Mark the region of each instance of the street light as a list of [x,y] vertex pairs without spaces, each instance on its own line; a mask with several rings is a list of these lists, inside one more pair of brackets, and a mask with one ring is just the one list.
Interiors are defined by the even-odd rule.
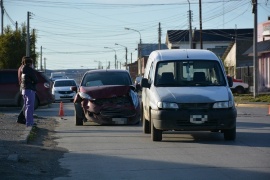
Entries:
[[124,47],[126,52],[126,57],[125,55],[126,59],[126,71],[127,69],[127,47],[119,44],[117,43],[114,44],[117,45]]
[[140,47],[142,43],[141,39],[141,35],[140,31],[130,28],[125,27],[126,30],[131,30],[139,33],[140,37],[139,50],[139,58],[141,58],[141,49],[140,51],[141,47]]
[[115,54],[115,69],[117,69],[117,59],[116,50],[110,47],[105,47],[103,48],[110,49],[114,50]]
[[140,61],[141,57],[141,48],[142,50],[141,46],[142,42],[141,38],[141,34],[140,31],[130,28],[125,27],[126,30],[131,30],[139,33],[140,37],[140,41],[138,51],[138,58],[139,56],[138,64],[139,74],[141,74],[141,65]]

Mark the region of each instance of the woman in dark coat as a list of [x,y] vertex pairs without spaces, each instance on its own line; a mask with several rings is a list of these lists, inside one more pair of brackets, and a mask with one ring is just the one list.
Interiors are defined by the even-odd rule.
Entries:
[[36,89],[36,85],[38,80],[35,73],[34,69],[32,67],[33,62],[31,58],[29,57],[24,57],[25,63],[25,64],[22,69],[21,82],[22,96],[23,94],[24,100],[25,114],[26,122],[26,126],[33,126],[34,124],[33,116],[34,110],[35,95]]

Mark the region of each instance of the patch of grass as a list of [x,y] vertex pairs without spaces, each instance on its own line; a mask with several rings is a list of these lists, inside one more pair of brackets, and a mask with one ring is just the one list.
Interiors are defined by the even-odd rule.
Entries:
[[234,98],[236,103],[241,103],[256,102],[263,102],[270,103],[270,94],[263,94],[259,95],[255,98],[254,99],[253,94],[234,94]]

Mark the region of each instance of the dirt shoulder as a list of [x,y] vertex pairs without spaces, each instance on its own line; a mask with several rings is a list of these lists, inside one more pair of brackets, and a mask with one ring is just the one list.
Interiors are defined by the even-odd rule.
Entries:
[[31,133],[29,137],[28,143],[23,143],[20,141],[25,129],[25,125],[19,124],[16,121],[16,116],[12,115],[4,114],[0,114],[0,169],[1,179],[41,179],[39,180],[52,179],[58,177],[63,177],[67,176],[69,171],[61,168],[58,161],[67,151],[64,149],[57,147],[57,143],[54,141],[55,137],[53,136],[55,127],[57,126],[56,120],[39,117],[35,117],[36,127],[32,127]]

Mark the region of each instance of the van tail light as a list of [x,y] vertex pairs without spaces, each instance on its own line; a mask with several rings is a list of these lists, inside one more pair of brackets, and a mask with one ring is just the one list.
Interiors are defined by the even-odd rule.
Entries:
[[44,83],[44,87],[46,88],[50,88],[50,84],[48,83]]

